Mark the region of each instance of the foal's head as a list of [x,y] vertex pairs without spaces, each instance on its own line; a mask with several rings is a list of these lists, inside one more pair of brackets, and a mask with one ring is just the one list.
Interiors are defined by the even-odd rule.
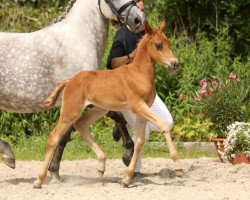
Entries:
[[179,62],[178,60],[173,54],[170,48],[170,43],[164,32],[163,32],[166,27],[166,22],[162,21],[158,29],[159,30],[153,30],[147,22],[145,24],[145,30],[147,34],[148,40],[147,44],[148,52],[150,56],[153,60],[157,61],[164,66],[170,70],[173,71],[177,70],[179,66]]

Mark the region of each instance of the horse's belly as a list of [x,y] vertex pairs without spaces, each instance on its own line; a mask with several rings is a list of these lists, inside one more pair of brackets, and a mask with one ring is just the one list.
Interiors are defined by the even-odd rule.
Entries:
[[[36,89],[33,88],[28,86],[21,88],[16,88],[13,90],[10,88],[1,88],[0,91],[0,109],[3,110],[15,112],[27,113],[43,111],[45,110],[41,105],[41,104],[52,89],[53,87],[52,85],[48,85],[44,84],[35,85],[41,87],[36,87]],[[61,104],[56,104],[59,105]]]

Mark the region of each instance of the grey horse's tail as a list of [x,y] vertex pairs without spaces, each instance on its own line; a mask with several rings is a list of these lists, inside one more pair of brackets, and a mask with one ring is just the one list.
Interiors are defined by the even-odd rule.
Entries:
[[70,80],[66,80],[62,81],[57,84],[56,85],[52,91],[44,101],[43,100],[42,107],[47,108],[52,108],[55,104],[59,96],[64,88],[68,82]]

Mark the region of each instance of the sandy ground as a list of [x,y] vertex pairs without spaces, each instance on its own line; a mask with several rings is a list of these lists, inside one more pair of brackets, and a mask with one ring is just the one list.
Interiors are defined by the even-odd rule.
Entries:
[[52,180],[49,174],[42,189],[33,189],[33,182],[42,164],[40,161],[17,161],[15,171],[0,163],[0,199],[3,200],[34,200],[59,199],[76,200],[80,199],[89,200],[118,200],[122,199],[131,200],[135,199],[166,200],[164,199],[185,200],[198,199],[225,200],[250,199],[250,165],[245,164],[235,165],[221,163],[215,158],[210,158],[188,159],[181,160],[185,171],[185,177],[179,178],[174,176],[172,161],[168,159],[160,158],[148,158],[143,160],[143,171],[144,177],[139,179],[134,179],[132,185],[128,188],[121,187],[121,180],[126,169],[121,160],[107,160],[107,168],[104,177],[99,177],[97,173],[97,161],[92,159],[76,161],[63,161],[61,164],[61,176],[62,180],[59,184]]

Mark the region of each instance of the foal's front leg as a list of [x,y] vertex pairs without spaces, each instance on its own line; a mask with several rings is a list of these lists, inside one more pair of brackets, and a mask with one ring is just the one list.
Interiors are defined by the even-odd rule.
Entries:
[[136,166],[140,152],[141,152],[145,142],[145,130],[147,121],[143,118],[137,115],[136,120],[136,138],[134,150],[134,154],[133,155],[130,163],[125,177],[122,181],[123,187],[127,187],[130,185],[132,177],[135,171]]
[[169,126],[167,125],[166,121],[161,118],[158,116],[153,112],[151,110],[146,103],[142,103],[141,101],[140,105],[136,105],[139,107],[135,108],[135,113],[143,117],[149,121],[155,124],[158,128],[164,135],[166,139],[168,146],[171,158],[173,159],[175,171],[176,176],[180,176],[179,177],[183,176],[183,172],[179,158],[178,154],[174,146],[173,142],[171,138]]

